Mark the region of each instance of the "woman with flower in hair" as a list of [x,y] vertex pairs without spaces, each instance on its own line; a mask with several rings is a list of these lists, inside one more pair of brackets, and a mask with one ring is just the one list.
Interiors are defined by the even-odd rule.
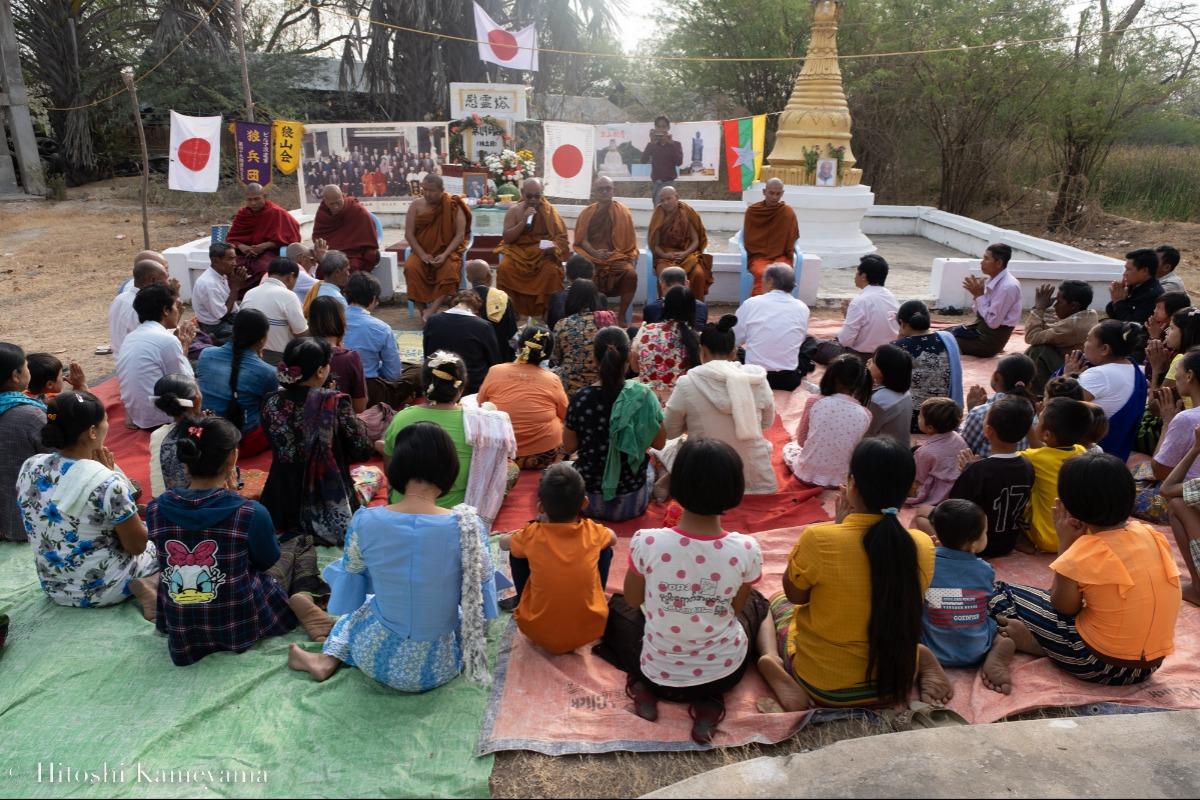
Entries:
[[552,340],[549,330],[539,326],[526,326],[518,338],[518,351],[515,362],[493,366],[478,391],[479,403],[490,402],[510,416],[517,443],[516,462],[521,469],[544,469],[562,458],[562,429],[569,401],[559,378],[538,365],[549,356]]
[[349,396],[337,390],[324,388],[331,369],[332,346],[324,339],[300,338],[290,341],[277,368],[281,388],[263,399],[262,424],[273,451],[273,461],[260,501],[270,512],[282,542],[295,537],[312,537],[319,544],[341,547],[349,521],[358,504],[349,471],[350,464],[368,459],[374,450],[363,423],[355,416]]

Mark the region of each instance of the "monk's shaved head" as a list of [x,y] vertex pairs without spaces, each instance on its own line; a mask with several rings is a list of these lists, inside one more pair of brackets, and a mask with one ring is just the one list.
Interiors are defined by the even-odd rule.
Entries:
[[153,259],[141,259],[135,265],[133,271],[134,286],[139,289],[158,283],[166,283],[168,279],[168,272],[164,265]]
[[143,250],[136,254],[133,259],[135,266],[139,261],[148,260],[156,261],[164,267],[168,266],[167,260],[163,254],[157,251],[149,250]]
[[266,201],[264,188],[260,183],[252,182],[245,186],[245,203],[246,207],[255,212],[260,211],[265,205]]
[[429,204],[434,205],[441,203],[444,195],[444,182],[441,176],[434,173],[428,173],[421,181],[421,190],[423,199]]
[[475,259],[470,261],[466,265],[466,270],[468,281],[473,286],[484,285],[491,286],[491,267],[487,261],[480,259]]
[[679,206],[679,200],[677,190],[672,186],[666,186],[659,190],[659,203],[663,208],[665,212],[673,214]]
[[614,192],[614,185],[612,180],[607,176],[600,176],[594,183],[594,191],[599,201],[603,204],[611,203]]
[[765,186],[767,188],[776,188],[780,190],[784,190],[785,186],[784,182],[780,178],[774,177],[766,181]]
[[250,182],[245,187],[245,195],[248,197],[252,195],[260,195],[264,193],[264,187],[260,184],[256,182]]
[[322,190],[322,203],[334,214],[340,213],[345,204],[345,198],[340,188],[335,184],[327,184]]
[[781,203],[785,188],[783,181],[777,178],[771,178],[765,183],[763,192],[765,204],[769,207],[777,206]]
[[522,185],[522,197],[528,206],[535,208],[539,207],[543,199],[543,188],[541,182],[535,178],[529,178],[524,181]]
[[338,198],[342,198],[343,194],[339,186],[335,184],[328,184],[323,187],[321,194],[323,199]]
[[443,177],[435,173],[428,173],[422,180],[422,185],[428,185],[440,189],[444,189],[444,182]]
[[542,190],[542,183],[536,178],[528,178],[522,183],[522,192],[530,191],[539,192]]
[[599,176],[594,183],[594,188],[598,190],[605,187],[612,189],[613,185],[613,182],[611,178],[607,176]]

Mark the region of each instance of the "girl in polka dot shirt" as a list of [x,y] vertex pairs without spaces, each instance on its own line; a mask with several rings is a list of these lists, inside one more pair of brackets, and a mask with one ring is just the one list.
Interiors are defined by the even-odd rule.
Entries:
[[[678,450],[669,489],[684,510],[676,528],[642,529],[631,540],[629,569],[624,584],[624,600],[633,608],[641,606],[646,618],[639,651],[620,661],[640,667],[628,677],[627,690],[640,717],[653,721],[657,718],[657,699],[688,703],[693,723],[692,738],[699,743],[709,743],[724,714],[723,694],[739,683],[754,655],[754,642],[769,615],[766,599],[751,586],[761,578],[762,554],[754,537],[721,529],[720,514],[740,504],[744,489],[741,459],[729,445],[714,439],[690,439]],[[632,643],[605,640],[613,650],[629,649]]]

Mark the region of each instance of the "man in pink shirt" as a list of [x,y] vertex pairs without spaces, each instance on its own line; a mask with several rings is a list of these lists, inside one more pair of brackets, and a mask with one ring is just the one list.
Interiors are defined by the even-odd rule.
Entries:
[[1012,248],[1004,244],[993,244],[988,246],[981,261],[981,269],[986,277],[969,276],[964,279],[963,286],[974,298],[973,305],[978,317],[973,324],[957,326],[949,331],[956,337],[961,354],[987,358],[993,357],[1003,350],[1014,329],[1021,319],[1022,301],[1020,283],[1006,270],[1012,255]]
[[855,354],[865,362],[879,345],[892,342],[897,338],[899,330],[896,316],[900,304],[891,292],[884,287],[889,271],[889,265],[881,255],[869,254],[861,258],[855,277],[855,286],[861,291],[856,297],[843,303],[844,324],[834,340],[820,342],[812,357],[818,364],[827,365],[840,355],[846,353]]

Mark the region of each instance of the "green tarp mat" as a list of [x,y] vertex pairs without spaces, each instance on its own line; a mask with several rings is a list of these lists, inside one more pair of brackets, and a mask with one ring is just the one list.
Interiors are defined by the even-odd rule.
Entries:
[[[473,757],[489,692],[461,678],[424,695],[407,695],[385,688],[354,669],[343,668],[321,684],[286,667],[288,643],[306,641],[302,631],[263,640],[243,654],[217,653],[187,667],[173,666],[164,639],[143,619],[133,600],[114,608],[76,609],[54,606],[39,589],[28,544],[0,544],[0,611],[12,619],[7,645],[0,653],[0,793],[17,797],[430,797],[486,797],[493,757]],[[493,662],[502,623],[494,620],[490,640]],[[335,549],[324,549],[322,564],[341,554]]]

